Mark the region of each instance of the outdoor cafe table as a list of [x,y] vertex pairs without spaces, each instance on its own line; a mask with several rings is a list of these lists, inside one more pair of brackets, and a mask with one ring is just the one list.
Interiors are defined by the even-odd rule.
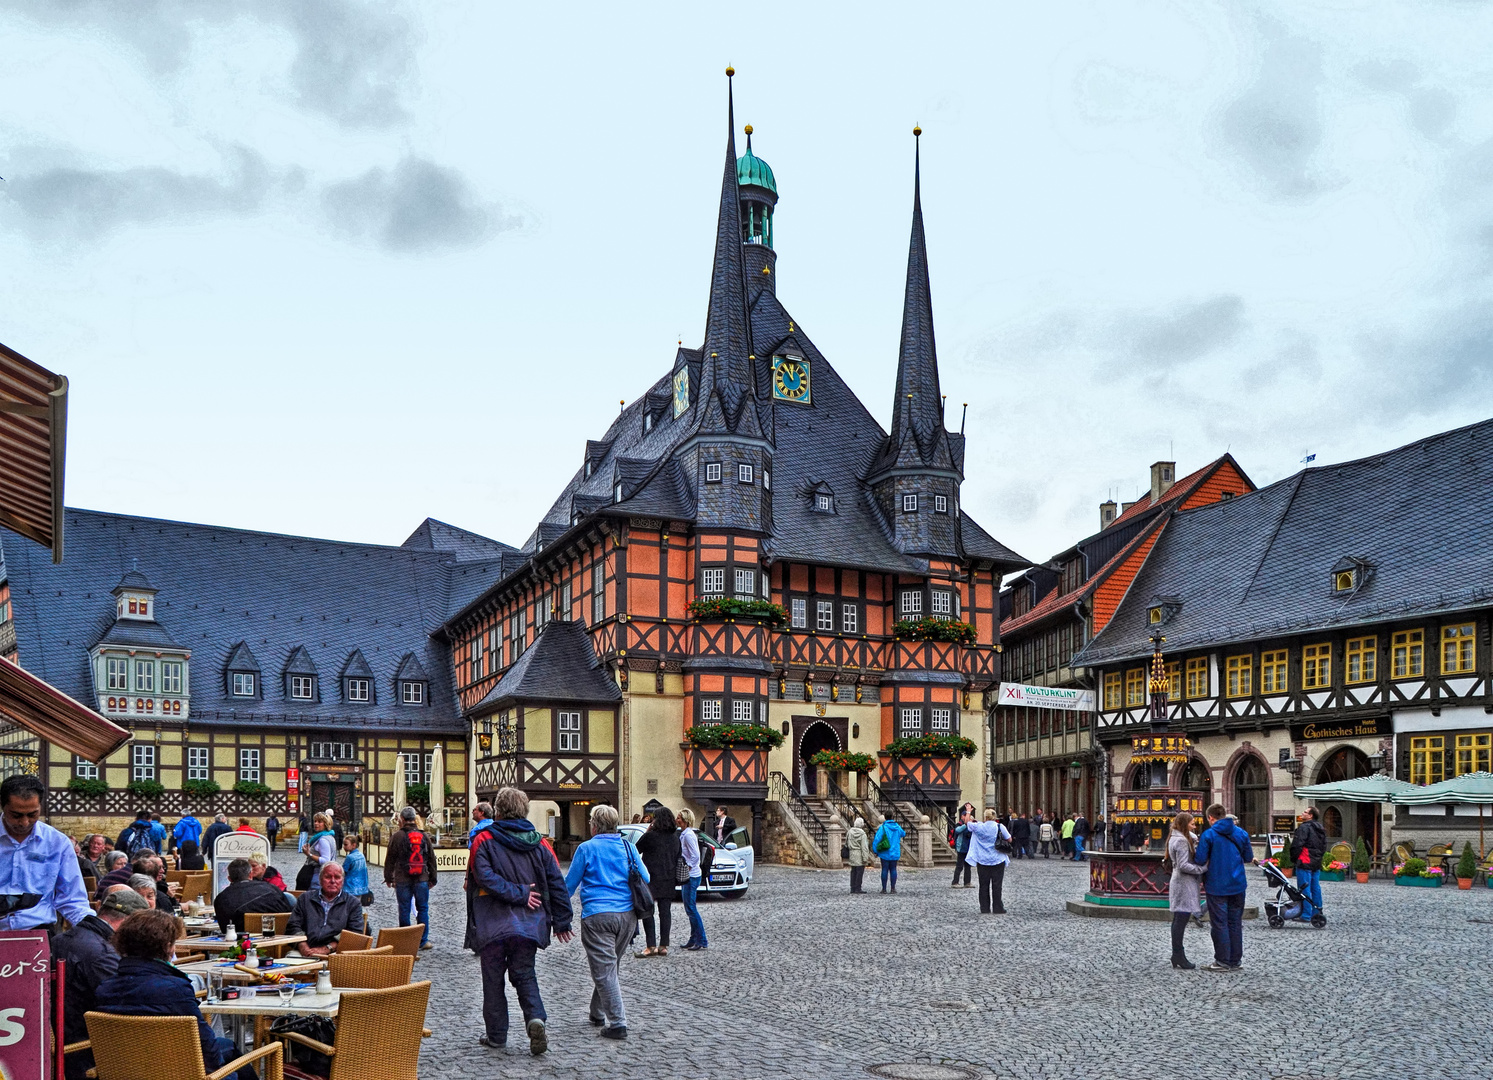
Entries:
[[297,993],[289,1006],[280,1003],[277,991],[272,987],[260,988],[256,996],[229,1001],[212,1002],[204,1001],[199,1004],[202,1013],[222,1016],[230,1029],[228,1036],[237,1048],[252,1049],[243,1045],[243,1028],[245,1019],[264,1017],[267,1026],[277,1017],[287,1015],[308,1015],[331,1018],[337,1016],[342,990],[334,990],[327,994]]
[[313,958],[288,958],[268,963],[263,960],[257,976],[241,970],[231,961],[206,960],[177,965],[179,971],[189,974],[201,975],[205,979],[211,973],[215,972],[221,975],[227,984],[252,984],[274,975],[284,975],[292,977],[301,977],[315,973],[326,966],[325,960]]
[[[190,936],[176,941],[177,948],[184,952],[223,952],[235,948],[240,938],[213,935],[209,936]],[[250,934],[251,943],[256,948],[286,947],[299,944],[307,940],[305,935],[280,935],[268,936]]]

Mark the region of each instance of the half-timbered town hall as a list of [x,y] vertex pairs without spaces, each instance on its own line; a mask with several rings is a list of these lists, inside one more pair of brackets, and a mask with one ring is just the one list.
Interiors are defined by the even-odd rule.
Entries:
[[[548,804],[560,840],[582,836],[585,805],[613,801],[630,817],[655,798],[675,807],[725,805],[745,824],[770,796],[799,817],[806,843],[822,843],[825,801],[849,794],[822,790],[809,759],[824,749],[880,756],[876,797],[937,808],[983,798],[983,699],[996,677],[997,591],[1003,574],[1026,564],[962,510],[965,438],[948,428],[940,389],[917,163],[913,161],[911,235],[902,326],[890,432],[881,427],[778,294],[777,177],[750,145],[739,159],[728,96],[728,134],[703,343],[681,348],[602,436],[576,448],[575,473],[523,546],[523,562],[449,619],[457,690],[477,738],[476,794],[514,783]],[[894,739],[962,734],[974,739],[975,755],[891,758],[881,753]],[[711,748],[698,730],[721,724],[765,726],[783,737],[777,748]]]

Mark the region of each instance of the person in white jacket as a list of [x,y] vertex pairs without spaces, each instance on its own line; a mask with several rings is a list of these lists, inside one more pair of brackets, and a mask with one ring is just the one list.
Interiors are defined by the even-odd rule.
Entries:
[[1039,830],[1039,837],[1042,857],[1048,860],[1052,848],[1055,844],[1055,832],[1050,822],[1044,820]]
[[979,881],[979,897],[981,914],[1006,914],[1002,899],[1003,876],[1009,859],[1011,834],[999,821],[994,808],[986,808],[983,821],[968,823],[967,830],[971,841],[966,861],[975,866]]

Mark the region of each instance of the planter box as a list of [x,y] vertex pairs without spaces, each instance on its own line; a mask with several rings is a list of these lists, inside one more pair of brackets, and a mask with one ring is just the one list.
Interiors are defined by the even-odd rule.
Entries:
[[726,802],[736,804],[763,800],[767,793],[767,750],[749,747],[713,748],[686,747],[683,793],[690,801],[709,803]]
[[959,758],[946,756],[910,757],[893,758],[883,753],[879,757],[881,777],[880,785],[889,797],[895,799],[907,797],[913,790],[910,782],[916,783],[927,795],[937,801],[956,802],[961,794],[959,779]]
[[1324,870],[1320,873],[1320,881],[1341,881],[1345,880],[1345,872]]
[[1439,888],[1442,884],[1442,878],[1438,877],[1425,878],[1421,877],[1395,876],[1393,883],[1397,886],[1432,888]]

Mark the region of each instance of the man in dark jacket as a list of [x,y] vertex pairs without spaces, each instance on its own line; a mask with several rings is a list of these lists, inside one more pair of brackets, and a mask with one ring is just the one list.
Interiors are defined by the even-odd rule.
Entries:
[[[88,915],[76,926],[52,939],[53,958],[66,961],[64,1039],[68,1044],[88,1039],[84,1013],[95,1008],[97,986],[117,973],[119,958],[111,944],[115,931],[128,915],[148,909],[147,901],[130,890],[120,890],[104,898],[97,915]],[[84,1080],[85,1074],[95,1064],[90,1051],[80,1051],[65,1058],[65,1080]]]
[[304,934],[307,940],[298,947],[303,955],[324,956],[336,951],[337,942],[343,930],[362,934],[365,920],[360,898],[344,890],[344,873],[340,865],[329,861],[321,867],[316,885],[298,898],[287,926],[287,934]]
[[1255,862],[1255,857],[1248,833],[1237,826],[1221,804],[1212,804],[1207,811],[1210,826],[1199,839],[1194,860],[1196,864],[1208,866],[1203,881],[1207,896],[1210,931],[1215,949],[1215,962],[1202,966],[1205,971],[1238,971],[1242,963],[1242,923],[1246,886],[1244,866]]
[[527,818],[529,799],[517,789],[503,788],[494,799],[496,820],[473,836],[467,880],[468,925],[465,946],[479,954],[483,984],[484,1047],[504,1047],[509,1027],[508,1007],[503,982],[505,971],[519,998],[532,1054],[537,1056],[547,1049],[546,1015],[535,971],[536,951],[549,945],[551,928],[562,943],[571,940],[572,908],[557,862]]
[[252,877],[252,865],[249,859],[238,858],[231,861],[227,870],[229,883],[215,898],[213,908],[221,932],[226,935],[231,924],[238,933],[259,933],[260,926],[246,927],[245,918],[246,913],[282,913],[294,910],[290,900],[284,892],[270,884]]
[[1074,821],[1073,840],[1074,848],[1073,861],[1086,861],[1085,844],[1089,831],[1089,823],[1083,812],[1079,811]]
[[416,812],[409,806],[400,811],[401,828],[391,836],[385,857],[384,870],[385,885],[395,889],[399,923],[402,928],[411,925],[410,907],[414,907],[418,921],[424,926],[420,948],[429,949],[429,890],[436,884],[436,868],[433,847],[429,837],[418,829]]
[[134,822],[122,831],[115,844],[116,850],[122,851],[132,858],[145,851],[160,852],[160,847],[155,839],[152,819],[148,811],[142,810],[137,812]]
[[1307,806],[1298,816],[1299,825],[1294,834],[1290,845],[1291,865],[1295,870],[1298,888],[1309,902],[1303,905],[1301,919],[1308,922],[1313,915],[1321,911],[1320,873],[1327,846],[1327,835],[1318,818],[1318,813],[1314,807]]
[[1032,858],[1031,846],[1032,832],[1032,822],[1024,812],[1013,822],[1010,830],[1014,847],[1013,858]]
[[737,826],[735,819],[728,814],[724,805],[717,805],[715,818],[711,835],[716,839],[718,844],[723,847],[730,839]]
[[234,830],[228,825],[225,814],[218,813],[215,817],[214,822],[204,831],[201,842],[201,853],[210,867],[213,856],[215,844],[219,837]]

